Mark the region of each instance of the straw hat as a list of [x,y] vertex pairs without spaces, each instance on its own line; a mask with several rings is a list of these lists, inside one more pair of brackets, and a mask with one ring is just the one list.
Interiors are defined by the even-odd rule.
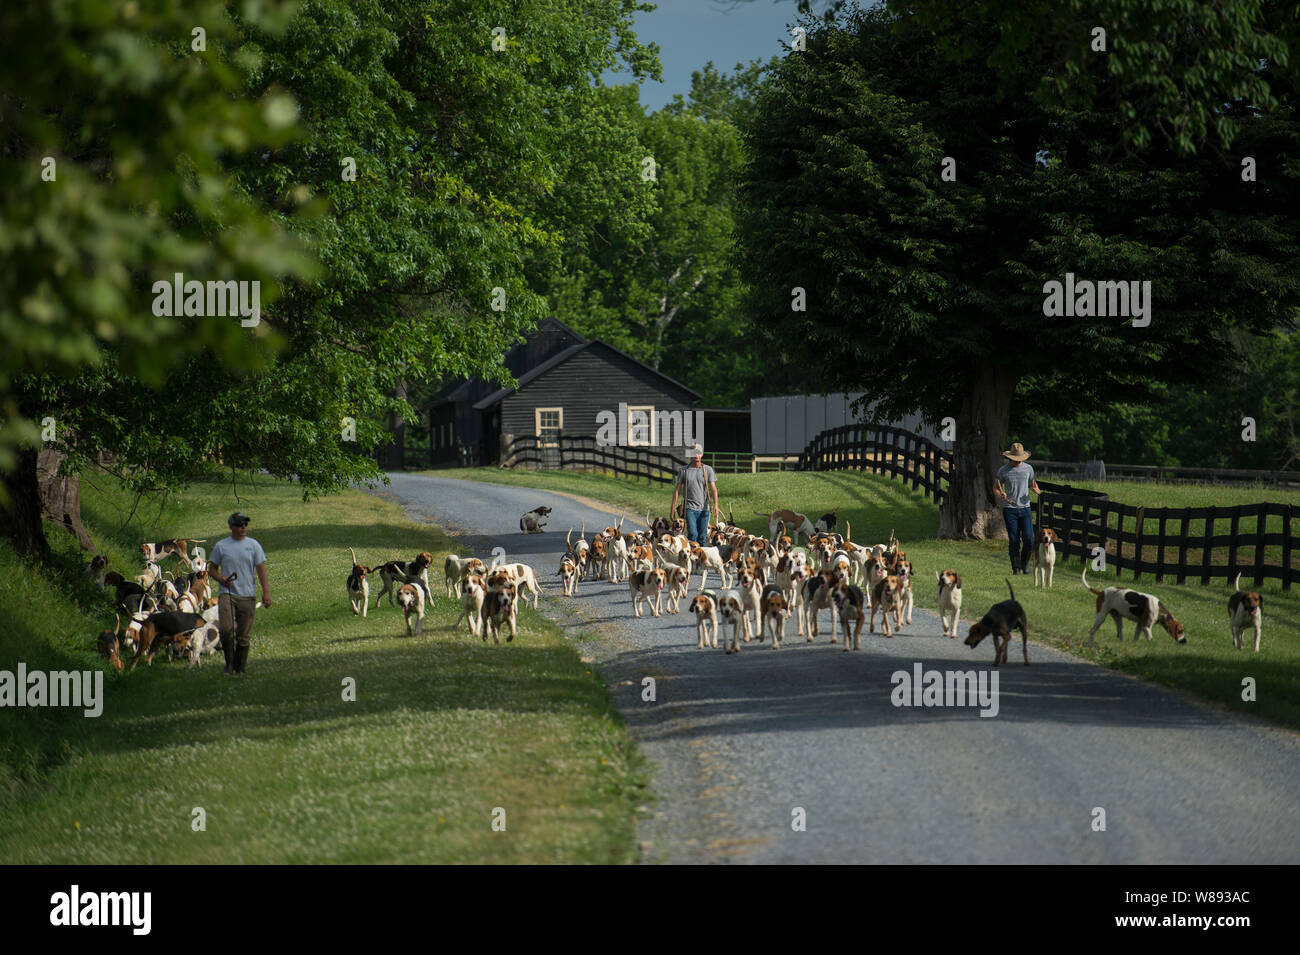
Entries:
[[1029,458],[1030,454],[1023,447],[1022,443],[1014,442],[1009,451],[1003,451],[1002,454],[1007,459],[1018,462],[1022,462]]

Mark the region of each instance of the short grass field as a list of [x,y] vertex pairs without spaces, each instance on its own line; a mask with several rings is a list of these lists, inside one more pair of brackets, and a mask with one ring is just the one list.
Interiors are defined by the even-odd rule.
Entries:
[[[1158,595],[1187,629],[1188,644],[1179,646],[1158,625],[1151,641],[1132,642],[1132,623],[1126,623],[1124,643],[1116,642],[1113,622],[1106,620],[1096,634],[1096,649],[1088,648],[1087,635],[1095,615],[1095,597],[1082,588],[1078,558],[1066,563],[1058,558],[1052,590],[1034,589],[1032,575],[1012,578],[1016,596],[1026,608],[1032,638],[1129,674],[1193,693],[1232,709],[1300,728],[1300,587],[1285,594],[1275,579],[1258,588],[1264,597],[1264,627],[1261,653],[1233,649],[1227,617],[1229,587],[1220,582],[1202,588],[1197,579],[1181,586],[1146,575],[1135,585],[1130,574],[1088,572],[1089,583],[1100,588],[1118,583]],[[951,566],[963,577],[963,619],[975,620],[994,603],[1007,598],[1009,564],[1006,541],[961,542],[937,539],[938,507],[927,498],[882,475],[847,472],[719,474],[720,506],[733,508],[736,521],[751,532],[767,533],[766,521],[753,512],[789,508],[816,517],[828,510],[837,510],[841,533],[848,524],[854,541],[868,545],[885,542],[893,529],[914,565],[918,583],[933,580],[936,572]],[[628,528],[642,525],[646,513],[668,514],[672,485],[655,485],[594,473],[477,468],[441,470],[440,476],[565,491],[625,508]],[[1114,501],[1135,505],[1179,507],[1246,504],[1267,501],[1300,505],[1300,493],[1257,488],[1115,482],[1088,486],[1107,491]],[[917,604],[935,610],[935,591],[927,585],[917,587]],[[1243,678],[1255,679],[1256,702],[1242,701]],[[1253,581],[1243,578],[1243,587],[1254,589]],[[551,530],[568,530],[553,520]]]
[[[104,713],[96,719],[68,709],[0,709],[0,863],[616,863],[634,860],[637,807],[648,799],[644,766],[603,685],[558,628],[526,609],[514,643],[486,644],[450,627],[458,611],[443,594],[441,565],[451,543],[433,528],[410,522],[396,505],[356,490],[305,504],[297,487],[263,478],[233,494],[228,483],[200,484],[174,497],[161,509],[143,506],[129,525],[130,501],[94,477],[98,489],[83,482],[83,517],[114,568],[140,573],[139,542],[181,536],[208,539],[208,549],[225,533],[225,517],[236,508],[252,516],[250,532],[267,550],[273,606],[258,611],[246,678],[223,677],[221,656],[207,658],[197,671],[162,659],[119,677],[94,651],[94,635],[114,622],[110,596],[83,578],[83,556],[68,535],[50,528],[56,566],[36,573],[0,546],[0,602],[6,621],[0,669],[103,669],[106,676]],[[354,616],[347,602],[348,545],[368,564],[433,551],[435,601],[421,637],[406,637],[399,607],[371,608],[368,618]],[[342,699],[345,679],[355,679],[355,703]],[[206,813],[206,831],[194,831],[195,808]],[[504,831],[492,828],[496,809],[504,810]]]

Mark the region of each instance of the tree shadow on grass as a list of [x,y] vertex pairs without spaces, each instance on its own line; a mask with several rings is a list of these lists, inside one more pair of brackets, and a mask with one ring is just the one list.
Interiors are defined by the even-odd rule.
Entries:
[[[245,678],[223,676],[220,656],[191,671],[183,661],[156,663],[108,683],[103,715],[80,735],[79,745],[87,753],[116,753],[223,742],[239,736],[284,737],[288,746],[308,737],[338,732],[347,721],[398,713],[479,710],[489,713],[586,713],[599,717],[611,711],[603,686],[574,668],[573,651],[569,646],[525,646],[526,633],[510,644],[484,646],[477,637],[427,632],[419,637],[398,637],[400,645],[392,646],[393,635],[333,640],[327,656],[259,654],[255,642]],[[343,701],[344,678],[355,679],[356,702]],[[369,640],[389,640],[390,646],[355,646]]]

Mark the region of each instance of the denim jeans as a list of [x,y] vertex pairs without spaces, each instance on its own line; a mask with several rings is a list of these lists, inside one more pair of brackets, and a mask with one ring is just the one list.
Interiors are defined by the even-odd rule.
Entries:
[[708,509],[702,510],[694,510],[686,509],[684,513],[686,522],[688,539],[703,546],[707,546],[707,536],[710,512]]
[[1027,563],[1033,550],[1034,533],[1032,517],[1032,507],[1015,508],[1007,507],[1002,510],[1007,529],[1009,543],[1008,548],[1010,560],[1015,568],[1027,568]]

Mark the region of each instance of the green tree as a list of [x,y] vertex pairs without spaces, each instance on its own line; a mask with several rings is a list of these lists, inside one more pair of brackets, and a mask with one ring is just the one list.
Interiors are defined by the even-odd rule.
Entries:
[[[142,490],[183,485],[217,458],[231,467],[262,467],[299,480],[308,494],[379,476],[366,452],[384,437],[384,417],[412,413],[403,396],[407,383],[443,374],[504,375],[500,360],[508,344],[545,313],[544,301],[526,284],[524,262],[563,240],[565,197],[599,188],[575,157],[569,139],[604,70],[619,61],[636,73],[655,69],[654,50],[640,46],[631,30],[633,0],[510,3],[505,0],[429,0],[425,2],[310,0],[285,22],[214,16],[213,68],[230,73],[227,86],[192,108],[225,119],[236,109],[297,127],[300,135],[254,138],[226,125],[219,128],[248,148],[239,153],[199,139],[179,156],[163,138],[152,189],[188,194],[172,166],[210,168],[213,181],[193,197],[204,217],[191,227],[182,209],[169,207],[192,246],[169,251],[191,273],[218,249],[252,260],[261,276],[299,247],[310,247],[325,269],[289,282],[252,337],[234,323],[195,320],[182,344],[192,347],[167,365],[145,360],[106,337],[91,349],[89,371],[58,368],[33,383],[31,392],[75,432],[74,463],[83,466],[102,448],[129,483]],[[111,165],[143,148],[123,131],[94,145]],[[165,77],[151,90],[153,115],[192,109],[168,91]],[[108,228],[152,239],[149,221],[127,215]],[[134,270],[170,269],[171,261],[143,247]],[[267,239],[235,227],[240,211],[263,225]],[[81,128],[72,122],[49,129],[52,140],[74,139]],[[208,337],[233,349],[230,362],[213,362]],[[69,115],[99,94],[74,90]],[[218,185],[232,195],[227,211],[211,198]],[[106,129],[115,116],[111,98],[102,108]],[[354,421],[356,442],[346,440],[344,418]]]
[[[275,340],[267,328],[243,329],[238,320],[155,316],[151,283],[179,272],[195,277],[260,281],[266,288],[263,304],[273,301],[278,278],[311,275],[310,260],[284,230],[284,216],[270,216],[237,187],[225,165],[241,155],[277,148],[289,141],[296,119],[293,101],[279,91],[257,98],[242,95],[246,67],[226,54],[238,35],[219,2],[187,6],[9,4],[0,11],[0,33],[7,41],[0,73],[0,175],[7,184],[0,197],[0,398],[4,419],[0,448],[4,485],[0,530],[22,551],[39,556],[45,553],[36,471],[40,420],[50,418],[58,440],[66,440],[78,425],[53,384],[60,380],[104,378],[109,364],[152,386],[189,356],[204,354],[219,368],[261,363]],[[281,7],[267,4],[260,25],[269,32],[284,24]]]
[[[761,95],[749,132],[750,156],[741,233],[758,326],[795,371],[807,368],[820,386],[864,391],[886,417],[919,410],[932,422],[951,416],[958,424],[952,487],[941,511],[941,535],[983,537],[1001,533],[989,487],[1006,441],[1013,398],[1054,414],[1142,401],[1151,380],[1194,379],[1216,373],[1238,329],[1262,334],[1292,320],[1300,295],[1297,279],[1295,125],[1288,108],[1269,112],[1247,103],[1228,104],[1241,129],[1236,145],[1269,171],[1256,182],[1243,182],[1239,157],[1210,145],[1190,156],[1161,139],[1138,151],[1128,150],[1120,105],[1100,92],[1087,110],[1046,108],[1031,95],[1055,68],[1048,51],[1022,56],[1014,70],[997,72],[986,65],[993,51],[989,33],[963,25],[972,54],[954,63],[943,60],[933,35],[907,18],[877,10],[853,13],[836,27],[809,25],[808,51],[785,58]],[[1152,282],[1151,325],[1136,328],[1124,317],[1045,317],[1045,282],[1063,280],[1067,271],[1086,279]],[[807,293],[807,312],[791,309],[796,286]],[[946,156],[955,162],[955,181],[942,178]]]

